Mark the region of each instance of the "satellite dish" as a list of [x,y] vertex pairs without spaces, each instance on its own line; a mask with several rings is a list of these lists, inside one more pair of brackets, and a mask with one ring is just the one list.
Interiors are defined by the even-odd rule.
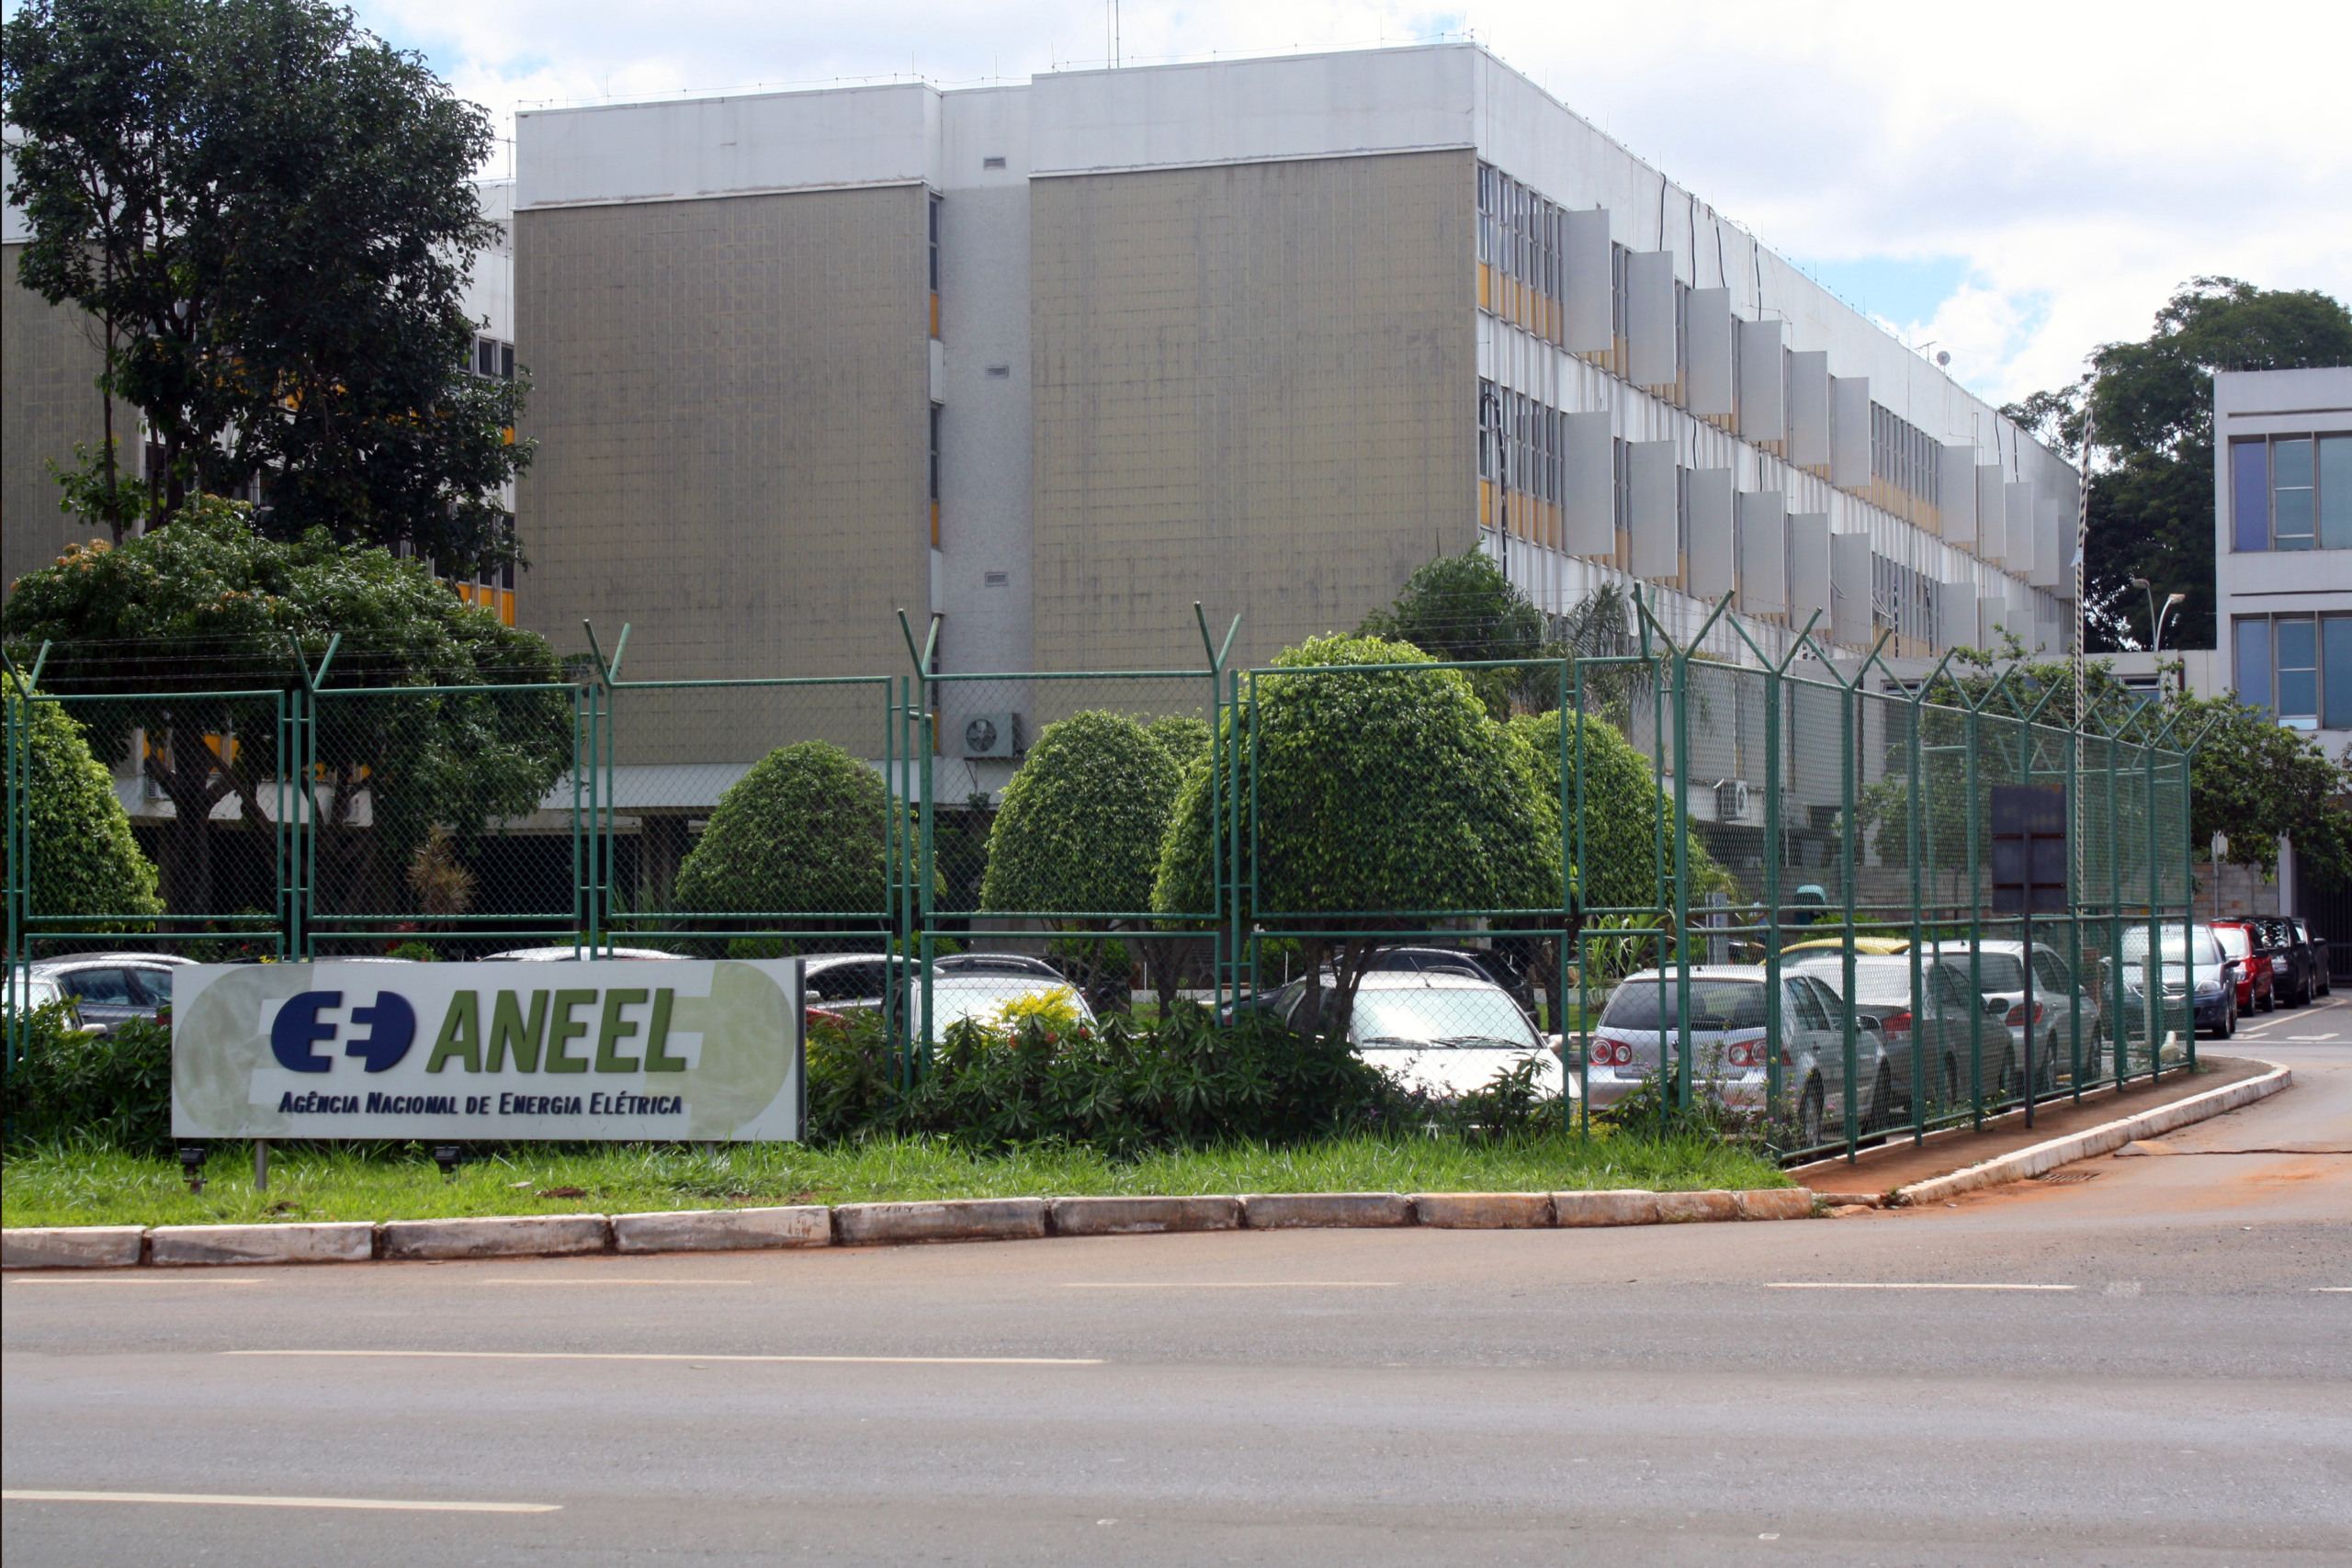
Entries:
[[1939,367],[1948,367],[1951,362],[1951,356],[1949,351],[1939,351],[1936,356],[1936,360]]

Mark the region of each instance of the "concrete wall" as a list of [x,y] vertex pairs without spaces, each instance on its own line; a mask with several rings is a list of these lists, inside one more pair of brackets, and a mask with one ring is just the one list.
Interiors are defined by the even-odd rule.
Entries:
[[[70,468],[76,442],[99,446],[104,425],[100,398],[93,384],[103,365],[96,322],[74,307],[52,307],[18,283],[19,243],[0,246],[0,591],[25,573],[51,563],[67,543],[93,537],[93,528],[58,510],[61,491],[44,465],[47,459]],[[135,412],[118,404],[115,415],[123,455],[135,463]]]
[[1041,669],[1199,666],[1204,659],[1192,605],[1202,600],[1218,629],[1237,612],[1244,620],[1235,656],[1256,662],[1306,636],[1350,629],[1436,550],[1460,551],[1475,537],[1474,161],[1468,152],[1272,163],[1042,179],[1032,185],[1034,645]]
[[[594,617],[609,650],[623,621],[635,623],[626,673],[639,679],[899,673],[906,660],[893,611],[927,605],[929,304],[925,190],[912,186],[707,200],[525,209],[515,217],[519,344],[536,385],[522,431],[541,444],[518,489],[520,541],[533,566],[522,582],[523,621],[566,649],[582,647],[581,618]],[[729,734],[720,754],[773,744],[768,734]]]

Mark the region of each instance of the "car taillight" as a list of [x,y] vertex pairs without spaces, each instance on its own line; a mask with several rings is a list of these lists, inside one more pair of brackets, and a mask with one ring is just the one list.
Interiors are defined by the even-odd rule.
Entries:
[[[2021,1001],[2010,1010],[2006,1020],[2007,1023],[2013,1026],[2022,1026],[2028,1021],[2024,1005]],[[2033,1007],[2032,1022],[2041,1022],[2045,1010],[2041,1003],[2038,1002]]]
[[1911,1029],[1913,1021],[1911,1014],[1908,1010],[1881,1017],[1881,1031],[1885,1033],[1899,1033],[1907,1034]]
[[1595,1066],[1630,1066],[1634,1058],[1633,1047],[1627,1043],[1602,1038],[1594,1040],[1592,1060]]
[[824,1023],[840,1024],[845,1021],[843,1014],[826,1009],[811,1006],[804,1009],[806,1021],[809,1024]]
[[1764,1066],[1769,1056],[1769,1047],[1760,1042],[1733,1043],[1727,1047],[1726,1057],[1729,1065],[1736,1067],[1753,1068]]

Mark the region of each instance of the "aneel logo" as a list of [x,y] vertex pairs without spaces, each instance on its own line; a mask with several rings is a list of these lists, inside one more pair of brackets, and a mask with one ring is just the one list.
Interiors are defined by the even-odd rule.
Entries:
[[[272,1054],[282,1067],[299,1073],[327,1073],[334,1067],[333,1058],[314,1052],[313,1044],[335,1040],[339,1025],[318,1018],[321,1010],[343,1006],[342,991],[312,991],[297,994],[285,1001],[271,1027]],[[379,990],[373,1007],[353,1009],[350,1021],[371,1026],[368,1035],[345,1042],[344,1055],[364,1059],[367,1073],[380,1074],[398,1065],[411,1049],[415,1034],[415,1013],[407,1000],[396,993]]]

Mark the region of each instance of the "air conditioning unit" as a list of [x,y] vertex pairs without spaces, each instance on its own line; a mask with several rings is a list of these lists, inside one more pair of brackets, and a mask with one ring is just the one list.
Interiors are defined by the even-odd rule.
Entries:
[[1012,760],[1022,751],[1021,719],[1019,713],[1002,712],[970,716],[965,722],[962,731],[962,757],[973,760],[991,759]]
[[1744,781],[1725,779],[1715,785],[1717,820],[1726,822],[1743,821],[1750,810],[1750,785]]

